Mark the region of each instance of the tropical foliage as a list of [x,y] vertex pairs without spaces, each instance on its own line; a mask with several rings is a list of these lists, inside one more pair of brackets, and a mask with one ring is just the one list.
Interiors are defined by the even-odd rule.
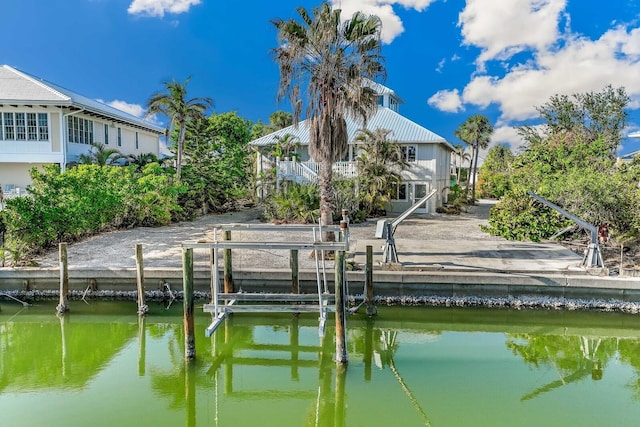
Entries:
[[390,139],[391,130],[377,128],[375,131],[367,130],[362,130],[356,138],[358,145],[358,154],[356,161],[358,172],[359,196],[361,203],[361,208],[370,215],[382,213],[394,194],[397,187],[402,181],[400,172],[408,167],[409,163],[405,159],[401,145]]
[[305,115],[310,124],[310,154],[314,160],[320,163],[320,214],[323,225],[331,223],[336,204],[332,189],[332,164],[344,156],[347,148],[346,116],[360,117],[364,122],[377,110],[377,97],[374,90],[367,85],[368,79],[374,80],[384,76],[380,40],[381,22],[379,18],[356,12],[350,19],[343,19],[340,9],[333,9],[329,3],[325,2],[310,12],[301,6],[297,10],[301,21],[276,19],[272,21],[278,32],[279,46],[273,51],[280,70],[280,80],[279,99],[288,97],[293,107],[293,122],[297,124],[306,103]]
[[78,155],[78,163],[83,164],[96,164],[100,166],[111,165],[115,165],[124,157],[118,149],[105,147],[105,145],[99,142],[92,142],[89,153]]
[[58,166],[45,166],[44,170],[32,169],[32,186],[28,189],[29,197],[14,198],[7,201],[6,208],[0,211],[0,221],[5,229],[5,251],[10,253],[10,259],[14,262],[27,258],[29,254],[37,252],[59,242],[70,242],[100,232],[120,227],[167,225],[180,209],[175,203],[176,196],[184,190],[183,186],[172,184],[170,174],[156,163],[150,163],[137,173],[135,167],[113,167],[94,165],[80,165],[61,173]]
[[571,222],[528,197],[526,192],[531,191],[558,205],[587,222],[596,225],[607,223],[612,236],[640,236],[640,191],[637,186],[640,179],[640,164],[637,160],[629,164],[618,164],[614,157],[626,117],[624,109],[628,99],[623,89],[614,90],[609,87],[602,92],[575,95],[571,98],[557,96],[539,109],[544,124],[539,127],[523,127],[520,131],[526,141],[525,150],[515,157],[511,165],[510,189],[492,211],[487,229],[490,233],[513,239],[525,239],[538,240],[547,238]]
[[316,223],[319,217],[319,194],[318,187],[313,184],[302,184],[292,183],[289,185],[285,186],[283,190],[272,194],[264,203],[264,216],[268,220],[291,223]]
[[478,183],[479,191],[481,197],[498,199],[505,195],[511,188],[511,177],[512,165],[515,159],[514,155],[508,147],[500,144],[493,147],[488,151],[487,156],[479,170]]
[[299,159],[298,149],[299,150],[301,146],[300,138],[288,133],[282,136],[275,134],[274,139],[275,143],[269,147],[267,154],[275,158],[285,159],[283,158]]
[[174,138],[174,146],[177,152],[176,165],[176,171],[177,179],[180,180],[182,176],[183,157],[186,128],[187,124],[192,121],[204,117],[204,113],[213,105],[212,99],[203,97],[187,99],[187,86],[190,80],[190,76],[182,83],[176,81],[164,82],[165,90],[152,95],[147,102],[147,116],[155,114],[161,114],[167,117],[168,121],[166,136],[177,133],[177,138]]
[[252,187],[253,172],[251,168],[251,156],[247,146],[251,136],[252,123],[240,117],[235,111],[193,120],[187,124],[185,135],[185,161],[183,180],[189,189],[178,198],[185,217],[189,218],[212,211],[224,211],[237,200],[247,197]]

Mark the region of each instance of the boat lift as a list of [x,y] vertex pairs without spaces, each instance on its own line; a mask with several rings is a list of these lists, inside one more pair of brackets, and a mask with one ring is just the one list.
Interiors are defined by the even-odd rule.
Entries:
[[590,224],[574,215],[573,215],[556,205],[528,190],[528,195],[536,200],[560,213],[567,218],[575,222],[584,229],[589,231],[591,235],[591,241],[580,265],[585,268],[604,268],[604,264],[598,241],[599,227]]
[[375,237],[386,239],[383,251],[383,263],[399,263],[394,237],[395,229],[399,223],[400,223],[424,204],[438,191],[434,189],[405,211],[393,221],[389,221],[384,219],[378,220],[376,228]]

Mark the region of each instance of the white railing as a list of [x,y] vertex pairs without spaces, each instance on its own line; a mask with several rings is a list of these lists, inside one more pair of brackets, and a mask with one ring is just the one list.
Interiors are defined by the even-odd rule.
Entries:
[[[280,160],[278,170],[279,176],[297,182],[306,182],[315,183],[317,182],[320,170],[320,163],[312,162],[306,162],[302,163],[294,160]],[[351,178],[357,176],[357,167],[355,162],[337,162],[333,164],[333,170],[334,174],[347,178]]]

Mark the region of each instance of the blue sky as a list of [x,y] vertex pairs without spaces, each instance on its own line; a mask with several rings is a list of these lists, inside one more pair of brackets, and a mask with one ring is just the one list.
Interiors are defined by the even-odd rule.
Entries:
[[[351,0],[333,0],[332,5],[342,7],[344,16],[360,10],[383,18],[383,50],[388,76],[384,84],[394,90],[405,102],[399,112],[457,145],[454,131],[468,116],[478,113],[487,115],[496,127],[492,143],[509,143],[515,151],[521,143],[512,126],[535,123],[535,107],[546,103],[551,95],[603,90],[606,85],[624,86],[631,98],[628,133],[640,130],[640,0]],[[234,110],[249,120],[267,122],[271,112],[291,109],[287,102],[276,103],[279,73],[270,51],[278,44],[272,18],[297,18],[296,7],[315,8],[320,1],[294,0],[74,0],[56,1],[34,0],[2,0],[0,7],[3,22],[0,28],[0,62],[138,115],[144,115],[144,105],[151,94],[163,89],[162,81],[190,77],[189,97],[204,96],[213,98],[218,113]],[[640,139],[624,139],[622,153],[640,149]]]

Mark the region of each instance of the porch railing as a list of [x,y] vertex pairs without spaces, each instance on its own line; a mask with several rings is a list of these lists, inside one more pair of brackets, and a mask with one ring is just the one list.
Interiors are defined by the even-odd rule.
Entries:
[[[280,160],[278,170],[280,177],[292,180],[296,182],[302,182],[317,183],[320,171],[320,163],[314,162],[300,162],[293,160]],[[334,174],[347,178],[351,178],[357,176],[357,167],[355,162],[337,162],[333,164],[333,170]]]

